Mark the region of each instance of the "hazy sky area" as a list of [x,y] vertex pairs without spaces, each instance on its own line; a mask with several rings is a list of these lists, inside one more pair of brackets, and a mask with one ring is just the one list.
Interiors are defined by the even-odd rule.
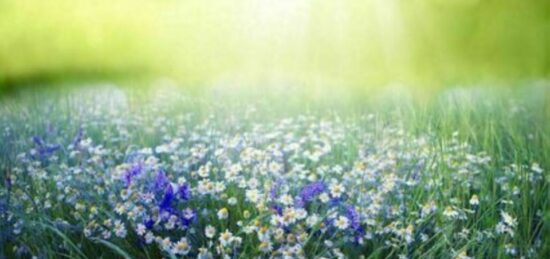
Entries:
[[257,0],[229,1],[220,0],[180,1],[172,0],[156,1],[134,0],[105,1],[95,0],[2,0],[0,4],[0,82],[13,85],[18,82],[64,77],[124,75],[148,75],[174,78],[186,85],[239,84],[261,85],[267,82],[281,82],[307,86],[323,84],[362,88],[398,82],[414,85],[436,86],[494,81],[506,81],[547,78],[550,72],[550,0],[359,0],[337,1]]

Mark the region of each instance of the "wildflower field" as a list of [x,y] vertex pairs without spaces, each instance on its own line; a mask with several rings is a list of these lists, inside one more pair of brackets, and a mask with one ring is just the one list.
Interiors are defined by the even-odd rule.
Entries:
[[425,101],[410,94],[379,94],[374,97],[326,94],[308,98],[309,93],[282,91],[267,96],[260,92],[244,97],[219,90],[199,96],[155,83],[144,91],[110,85],[72,88],[68,91],[38,90],[0,100],[0,166],[2,181],[0,192],[0,254],[10,258],[466,258],[548,258],[550,254],[550,160],[549,85],[547,81],[538,81],[514,88],[467,87],[443,89]]

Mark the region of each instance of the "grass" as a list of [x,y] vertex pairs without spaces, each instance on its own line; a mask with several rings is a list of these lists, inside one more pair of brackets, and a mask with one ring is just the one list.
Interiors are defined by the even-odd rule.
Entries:
[[[341,91],[322,92],[312,97],[296,89],[270,90],[269,94],[259,91],[233,92],[227,89],[191,95],[180,89],[156,85],[148,89],[95,86],[71,91],[46,89],[23,93],[2,101],[0,122],[2,133],[0,152],[3,187],[0,191],[2,235],[0,255],[8,257],[133,258],[199,256],[199,247],[205,247],[215,258],[224,255],[243,258],[277,256],[297,248],[296,256],[336,257],[341,253],[351,258],[362,256],[369,258],[406,257],[544,258],[550,255],[550,196],[548,171],[550,167],[550,99],[548,82],[528,82],[517,88],[477,86],[445,89],[428,97],[400,91],[359,96]],[[280,206],[298,209],[297,205],[283,205],[278,199],[286,192],[296,201],[306,186],[320,180],[326,185],[322,191],[334,200],[324,204],[319,194],[304,206],[309,216],[316,214],[324,220],[311,225],[300,219],[283,228],[269,221],[278,214],[271,207]],[[167,213],[181,218],[173,229],[167,226],[169,219],[162,217],[163,200],[169,196],[168,185],[152,190],[151,183],[158,181],[161,168],[179,192],[186,183],[191,189],[191,199],[169,199],[168,208],[179,211]],[[154,217],[155,225],[148,231],[161,238],[148,244],[137,228],[148,217]],[[123,180],[132,166],[144,162],[150,155],[159,160],[141,170],[128,186]],[[200,194],[200,179],[223,183],[225,190],[213,194]],[[356,210],[361,231],[351,226],[339,230],[335,222],[341,215],[351,222],[355,219],[347,206]],[[242,166],[237,179],[259,182],[257,187],[242,187],[228,175],[236,163]],[[235,237],[228,246],[219,245],[219,233],[229,230]],[[248,165],[243,157],[244,148],[254,148],[260,154]],[[175,243],[183,238],[192,246],[189,252],[176,251]],[[208,224],[217,230],[211,244],[203,232]],[[189,222],[181,223],[184,208],[196,209]],[[342,184],[345,188],[340,200],[334,197],[333,184]],[[293,143],[298,143],[298,151],[285,151],[282,158],[275,154]],[[247,193],[252,189],[264,194],[254,203]],[[220,208],[228,208],[229,217],[221,220],[216,214]],[[208,177],[199,176],[199,170],[209,162]],[[264,162],[268,165],[280,163],[282,172],[262,166]],[[263,226],[268,232],[268,241],[258,239]],[[265,241],[273,248],[263,252],[257,247]],[[117,232],[115,220],[120,220],[126,233]],[[149,192],[154,194],[151,203],[139,196]],[[132,208],[141,207],[145,213],[132,216]],[[266,195],[274,188],[278,193],[274,201]],[[163,248],[162,240],[171,237],[169,247]],[[141,149],[151,147],[153,153],[145,156]],[[479,199],[479,206],[470,201],[475,194]],[[231,205],[229,197],[237,197],[237,204]],[[178,182],[179,177],[185,177],[187,183]],[[202,143],[206,155],[200,156]],[[315,160],[315,152],[322,154]],[[543,170],[540,174],[535,163]],[[276,232],[283,231],[282,238]]]

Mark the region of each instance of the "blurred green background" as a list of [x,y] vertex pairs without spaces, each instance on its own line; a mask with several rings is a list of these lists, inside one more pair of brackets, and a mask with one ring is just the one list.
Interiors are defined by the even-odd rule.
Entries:
[[152,1],[140,0],[0,0],[0,84],[4,91],[38,82],[73,79],[80,80],[120,77],[170,77],[190,87],[201,87],[223,83],[258,85],[281,82],[306,86],[329,85],[361,89],[397,82],[428,87],[485,82],[548,78],[550,72],[550,0],[346,0],[341,1],[255,0],[230,1],[224,0],[177,1],[173,0]]

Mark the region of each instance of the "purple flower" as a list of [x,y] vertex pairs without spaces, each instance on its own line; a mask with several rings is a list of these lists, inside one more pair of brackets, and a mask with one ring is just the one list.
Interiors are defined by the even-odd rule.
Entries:
[[299,194],[298,205],[301,206],[305,205],[305,203],[312,201],[316,196],[320,194],[326,190],[326,186],[324,182],[320,181],[318,181],[307,185],[303,187]]
[[37,152],[41,156],[39,157],[45,158],[50,156],[56,151],[61,148],[61,146],[57,144],[49,144],[45,143],[43,139],[37,136],[33,136],[33,142],[35,143]]
[[146,228],[150,230],[151,229],[152,229],[155,223],[154,220],[150,219],[149,219],[145,221],[144,220],[144,224]]
[[329,202],[329,206],[334,207],[334,206],[338,206],[342,200],[340,199],[342,198],[332,198]]
[[283,208],[281,206],[277,205],[273,205],[272,208],[278,215],[282,215],[283,213]]
[[277,198],[278,190],[277,192],[278,186],[277,182],[276,184],[274,184],[271,188],[270,193],[270,197],[273,201],[274,200]]
[[360,224],[361,224],[360,220],[360,216],[359,214],[352,205],[347,205],[345,209],[346,213],[346,217],[349,219],[351,224],[350,225],[352,229],[357,230],[361,227]]
[[166,187],[164,195],[161,202],[160,202],[159,206],[161,210],[166,210],[171,207],[171,204],[174,199],[174,192],[171,184],[168,184]]
[[178,197],[184,201],[188,201],[191,197],[191,192],[190,188],[188,184],[185,183],[179,186],[178,187],[178,192],[177,190]]
[[34,136],[32,139],[36,146],[40,146],[38,147],[45,145],[44,141],[42,140],[43,139],[37,136]]
[[333,226],[334,224],[335,219],[333,218],[327,218],[322,222],[327,226]]
[[78,132],[74,139],[72,143],[72,144],[75,148],[82,140],[84,134],[83,133],[83,129],[81,128],[79,128]]
[[352,205],[346,205],[345,209],[346,217],[349,219],[350,223],[350,227],[355,233],[354,239],[357,244],[365,233],[364,228],[361,226],[360,215]]
[[180,220],[184,226],[189,226],[197,217],[196,218],[197,214],[196,211],[193,209],[187,208],[183,210],[181,216],[180,215]]
[[154,185],[154,190],[158,192],[159,191],[163,190],[169,183],[169,181],[165,174],[163,170],[159,170],[155,178]]
[[270,198],[273,200],[275,200],[277,197],[279,193],[278,192],[278,188],[279,190],[280,186],[284,184],[284,181],[282,179],[278,179],[273,185],[270,190]]
[[143,168],[143,163],[141,162],[139,162],[134,164],[124,172],[123,177],[124,182],[125,180],[126,187],[130,186],[133,177],[134,177],[138,175],[142,172]]

